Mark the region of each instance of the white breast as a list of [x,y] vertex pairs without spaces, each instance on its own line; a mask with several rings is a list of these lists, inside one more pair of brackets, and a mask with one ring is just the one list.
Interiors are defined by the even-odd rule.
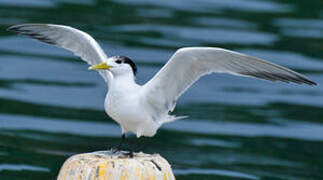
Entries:
[[141,135],[148,136],[153,136],[156,132],[160,125],[152,120],[152,118],[150,114],[146,112],[144,107],[140,100],[140,94],[139,96],[140,87],[135,89],[131,89],[127,88],[127,91],[123,91],[119,89],[115,90],[111,89],[108,93],[105,100],[105,110],[108,115],[114,120],[119,123],[121,127],[123,132],[134,132],[139,138]]

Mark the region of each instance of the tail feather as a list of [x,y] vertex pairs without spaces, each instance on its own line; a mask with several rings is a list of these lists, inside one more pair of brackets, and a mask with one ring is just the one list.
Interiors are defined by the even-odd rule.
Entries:
[[168,116],[160,121],[160,125],[161,124],[172,122],[180,119],[188,118],[188,116],[182,116],[168,115]]

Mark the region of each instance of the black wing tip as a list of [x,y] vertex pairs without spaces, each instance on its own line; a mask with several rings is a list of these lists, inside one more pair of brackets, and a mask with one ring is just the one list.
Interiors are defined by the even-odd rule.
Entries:
[[5,30],[12,32],[19,32],[19,30],[21,26],[22,25],[14,25],[9,27]]
[[307,80],[299,84],[303,84],[303,83],[308,85],[311,86],[317,86],[318,84],[317,83],[310,80]]
[[298,84],[306,84],[312,86],[316,86],[317,84],[316,82],[312,81],[307,78],[300,75],[295,75],[294,73],[294,76],[282,74],[273,73],[263,72],[242,72],[239,74],[241,74],[254,77],[271,81],[279,81],[283,82],[288,83],[292,82]]
[[296,78],[294,78],[298,80],[302,83],[304,83],[311,86],[316,86],[317,84],[317,83],[305,77],[300,75],[296,75]]
[[304,79],[304,83],[311,86],[316,86],[319,85],[315,82],[308,79]]
[[26,27],[30,24],[17,24],[19,25],[14,25],[7,28],[7,31],[12,32],[21,33],[25,32],[29,32],[29,30],[23,28]]
[[18,25],[14,25],[7,28],[7,31],[19,33],[17,34],[21,35],[28,36],[28,37],[36,39],[45,43],[54,45],[57,43],[52,39],[48,38],[43,35],[39,33],[33,32],[32,30],[24,29],[24,27],[26,27],[31,26],[36,24],[20,24]]
[[31,23],[27,23],[25,24],[19,24],[10,26],[5,30],[12,32],[22,32],[26,31],[26,32],[30,30],[23,29],[24,27],[33,26],[48,25],[46,24],[37,24]]

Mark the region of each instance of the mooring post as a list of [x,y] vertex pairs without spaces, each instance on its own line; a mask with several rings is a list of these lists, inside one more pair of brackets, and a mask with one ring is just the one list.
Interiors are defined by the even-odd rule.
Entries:
[[151,154],[153,155],[142,153],[134,153],[134,157],[130,157],[123,152],[119,152],[115,153],[111,151],[97,151],[97,152],[78,154],[71,157],[66,160],[59,173],[57,180],[175,180],[171,167],[167,161],[162,157],[158,154]]

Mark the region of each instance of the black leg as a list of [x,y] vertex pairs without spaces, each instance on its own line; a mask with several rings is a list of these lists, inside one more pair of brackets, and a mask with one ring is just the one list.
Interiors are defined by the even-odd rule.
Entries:
[[139,138],[136,138],[136,141],[134,146],[131,151],[132,153],[138,148],[139,144]]
[[135,144],[131,150],[131,151],[126,153],[125,155],[129,156],[131,158],[135,157],[134,156],[134,151],[138,148],[139,144],[139,138],[136,138],[135,142],[136,140]]
[[126,135],[124,134],[122,134],[120,143],[119,144],[116,148],[115,147],[113,151],[114,153],[120,151],[122,147],[122,145],[124,142],[126,138]]

